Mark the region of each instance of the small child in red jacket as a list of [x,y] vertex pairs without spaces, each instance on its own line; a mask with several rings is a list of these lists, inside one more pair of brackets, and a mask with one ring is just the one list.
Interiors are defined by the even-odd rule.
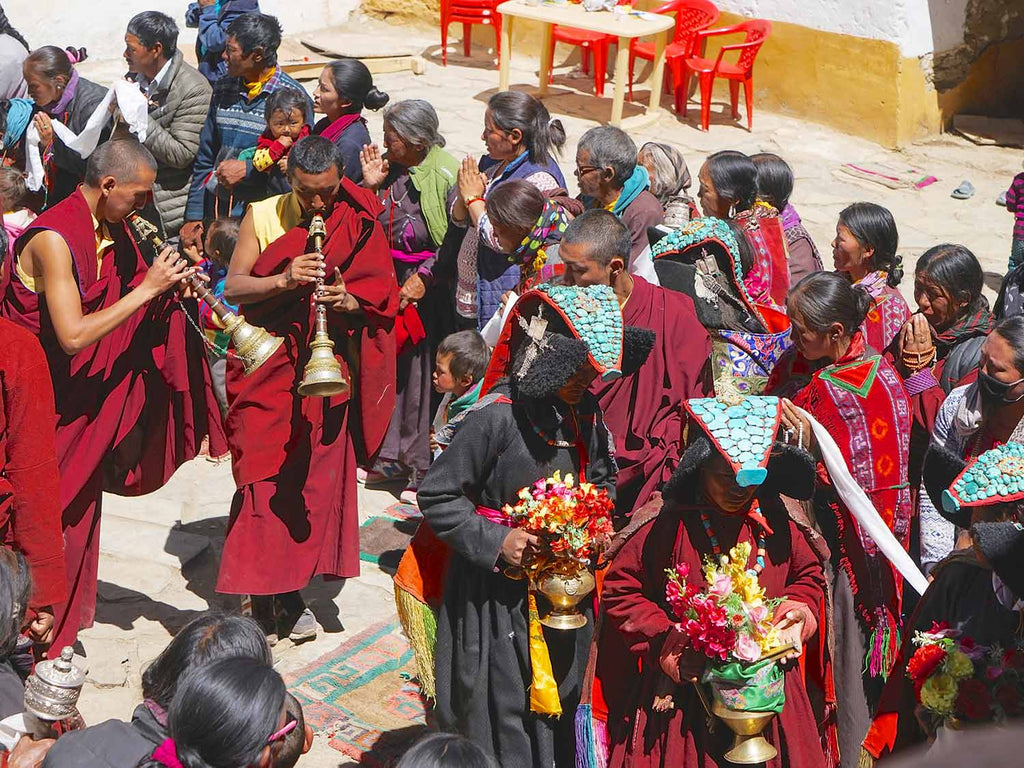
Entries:
[[[273,92],[266,102],[265,111],[266,129],[258,139],[256,147],[244,150],[238,157],[243,160],[251,158],[254,170],[275,177],[279,174],[286,179],[287,173],[287,155],[293,144],[310,133],[310,127],[306,121],[307,98],[304,94],[292,88],[282,88]],[[271,195],[282,192],[271,189]]]

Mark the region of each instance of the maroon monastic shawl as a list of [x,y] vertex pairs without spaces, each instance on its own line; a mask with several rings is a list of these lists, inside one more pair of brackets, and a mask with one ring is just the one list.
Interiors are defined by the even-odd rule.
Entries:
[[686,399],[705,395],[701,380],[701,371],[710,354],[710,342],[706,331],[697,318],[692,300],[683,294],[652,285],[641,277],[633,276],[633,290],[623,310],[623,324],[655,331],[656,339],[651,354],[637,372],[606,383],[597,380],[590,389],[599,399],[605,422],[614,437],[615,456],[618,467],[617,484],[621,491],[636,483],[635,502],[627,509],[618,508],[620,513],[630,513],[635,507],[646,503],[651,493],[667,481],[679,460],[683,418],[681,404]]

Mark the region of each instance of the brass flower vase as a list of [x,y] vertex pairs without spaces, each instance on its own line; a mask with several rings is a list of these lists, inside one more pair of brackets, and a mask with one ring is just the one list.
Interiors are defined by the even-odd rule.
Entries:
[[596,583],[594,576],[586,566],[576,562],[567,560],[555,560],[553,563],[538,570],[532,577],[535,588],[551,603],[552,610],[540,620],[543,625],[553,629],[564,630],[572,630],[584,627],[587,623],[587,619],[577,608],[579,602],[595,589]]
[[727,708],[720,701],[714,701],[712,708],[713,714],[727,726],[734,734],[733,744],[723,757],[731,763],[741,765],[751,765],[764,763],[776,757],[779,752],[763,737],[763,732],[775,715],[773,712],[756,712],[738,711]]

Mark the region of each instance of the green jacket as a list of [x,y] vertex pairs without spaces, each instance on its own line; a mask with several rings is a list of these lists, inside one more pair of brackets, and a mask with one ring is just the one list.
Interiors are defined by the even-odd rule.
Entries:
[[413,185],[420,195],[420,205],[429,235],[436,245],[440,246],[446,234],[448,225],[447,198],[456,181],[459,163],[452,155],[440,147],[434,145],[419,165],[409,169],[410,178]]

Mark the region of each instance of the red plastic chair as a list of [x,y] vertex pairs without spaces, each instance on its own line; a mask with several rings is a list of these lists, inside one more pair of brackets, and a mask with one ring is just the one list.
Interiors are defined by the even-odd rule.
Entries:
[[[720,13],[717,7],[709,0],[673,0],[652,10],[656,14],[676,14],[676,23],[672,40],[666,47],[666,67],[670,75],[665,80],[666,92],[670,92],[672,82],[672,61],[687,58],[695,53],[694,46],[696,32],[706,29],[718,21]],[[634,65],[637,58],[653,62],[655,55],[655,43],[631,40],[629,62],[629,99],[633,98]]]
[[[699,76],[701,96],[701,129],[708,132],[710,120],[710,106],[714,77],[721,77],[730,81],[730,92],[733,119],[739,119],[738,104],[740,82],[744,84],[748,129],[752,131],[752,98],[753,94],[752,73],[757,53],[771,32],[771,23],[766,20],[752,20],[730,27],[696,32],[694,51],[707,37],[734,34],[745,34],[745,39],[743,43],[722,46],[715,62],[695,55],[674,63],[678,71],[673,75],[676,84],[675,101],[676,111],[686,115],[690,78],[693,73]],[[723,56],[730,51],[740,51],[736,65],[723,61]]]
[[449,26],[453,23],[461,23],[463,27],[463,50],[466,57],[471,56],[471,27],[475,24],[494,26],[496,34],[496,48],[500,59],[502,16],[495,9],[502,0],[441,0],[440,14],[442,57],[443,66],[447,65],[447,39]]
[[[617,36],[570,27],[561,27],[557,24],[552,25],[549,58],[551,65],[547,73],[549,84],[553,82],[553,55],[556,42],[581,47],[581,67],[585,74],[589,72],[590,62],[590,52],[593,51],[594,62],[595,94],[598,98],[603,96],[607,68],[608,52],[610,44],[616,44],[618,40]],[[617,5],[629,4],[633,0],[617,0]]]

